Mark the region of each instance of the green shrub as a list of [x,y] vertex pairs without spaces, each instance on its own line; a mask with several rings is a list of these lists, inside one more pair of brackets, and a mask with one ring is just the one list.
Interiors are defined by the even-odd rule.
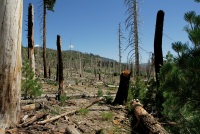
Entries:
[[67,96],[65,94],[61,94],[60,97],[60,102],[61,106],[63,106],[67,103],[64,102],[67,100]]
[[79,109],[77,113],[81,115],[85,115],[88,114],[89,110],[84,108],[81,108],[80,111]]
[[97,95],[98,97],[102,97],[103,95],[103,91],[100,89],[98,89]]
[[34,73],[32,69],[29,64],[29,60],[28,62],[27,60],[23,62],[22,71],[22,75],[24,78],[22,80],[22,84],[21,89],[23,92],[22,96],[26,99],[29,98],[36,98],[36,97],[41,95],[42,93],[41,89],[42,87],[42,86],[38,79],[36,77],[35,79]]
[[110,92],[107,92],[106,95],[108,95],[104,97],[106,101],[107,104],[111,104],[113,100],[113,97],[112,97]]
[[58,84],[58,82],[50,80],[49,81],[48,79],[47,84],[57,86]]
[[114,115],[112,112],[103,112],[100,114],[103,120],[110,121],[113,119]]

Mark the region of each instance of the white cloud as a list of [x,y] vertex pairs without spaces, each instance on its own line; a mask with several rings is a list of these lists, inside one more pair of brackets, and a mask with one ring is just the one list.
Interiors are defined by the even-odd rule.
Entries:
[[34,48],[35,47],[40,47],[40,45],[39,44],[35,44]]

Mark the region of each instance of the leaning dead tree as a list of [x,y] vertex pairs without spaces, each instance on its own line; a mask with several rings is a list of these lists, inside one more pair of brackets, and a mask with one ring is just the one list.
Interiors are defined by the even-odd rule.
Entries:
[[139,130],[140,128],[140,133],[144,133],[159,134],[168,134],[168,132],[162,127],[158,121],[143,108],[139,101],[135,101],[135,100],[131,102],[131,105],[134,113],[132,114],[136,117],[135,119],[135,123],[133,127],[133,130],[138,127],[140,127]]
[[35,73],[35,64],[34,49],[34,8],[32,4],[30,2],[28,9],[28,57],[30,64],[31,67],[34,73]]
[[63,64],[62,59],[61,44],[61,39],[60,35],[57,35],[57,46],[58,60],[58,80],[59,84],[58,93],[58,100],[60,100],[61,93],[62,94],[64,94],[63,86],[64,82],[63,73]]
[[154,52],[155,60],[154,58],[155,62],[155,67],[156,79],[157,85],[159,85],[158,74],[162,65],[163,65],[163,61],[162,46],[162,41],[163,29],[164,13],[161,9],[160,12],[159,10],[157,14],[156,27],[155,31],[154,44]]
[[129,82],[131,74],[132,73],[128,70],[126,70],[122,72],[120,76],[120,82],[117,94],[116,93],[116,97],[113,103],[114,105],[117,104],[122,105],[127,102],[128,92],[129,86]]
[[0,28],[1,26],[0,33],[0,129],[3,129],[8,128],[13,126],[18,122],[18,118],[20,110],[21,86],[21,46],[22,24],[23,2],[23,0],[1,0],[0,3]]

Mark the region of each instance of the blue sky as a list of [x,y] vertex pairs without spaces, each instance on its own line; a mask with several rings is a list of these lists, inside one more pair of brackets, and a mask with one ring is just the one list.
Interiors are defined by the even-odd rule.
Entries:
[[[76,50],[83,52],[96,54],[105,57],[113,59],[118,61],[118,24],[121,23],[123,33],[126,39],[129,31],[125,31],[126,7],[124,4],[124,0],[57,0],[54,8],[55,12],[47,11],[47,48],[56,49],[56,39],[57,35],[60,35],[62,39],[62,50],[69,50],[70,42],[74,47],[71,49]],[[139,32],[140,44],[139,44],[142,49],[140,49],[140,63],[148,62],[147,61],[149,57],[149,52],[153,52],[154,37],[157,11],[162,10],[165,12],[163,33],[163,56],[165,56],[169,50],[171,53],[175,54],[171,48],[171,43],[176,41],[189,42],[187,35],[183,30],[183,28],[187,23],[183,20],[184,13],[194,10],[198,15],[200,10],[200,4],[196,3],[192,0],[140,0],[139,5],[139,15],[140,23]],[[40,23],[41,19],[40,14],[42,10],[40,6],[41,4],[41,0],[24,0],[23,29],[22,45],[27,46],[27,37],[26,39],[27,32],[25,31],[27,28],[26,24],[28,11],[28,7],[29,3],[33,3],[35,10],[35,22],[34,26],[35,34],[35,44],[42,46],[42,41],[40,27]],[[124,39],[122,49],[122,61],[126,63],[127,57],[127,53],[131,50],[129,49],[125,50],[127,43]]]

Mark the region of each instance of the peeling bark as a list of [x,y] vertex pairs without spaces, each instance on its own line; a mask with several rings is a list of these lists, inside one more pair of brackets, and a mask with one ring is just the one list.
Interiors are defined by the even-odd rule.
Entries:
[[18,121],[18,117],[20,109],[21,83],[21,43],[22,25],[22,21],[23,1],[21,0],[1,0],[0,3],[0,58],[0,128],[7,128],[15,125]]

